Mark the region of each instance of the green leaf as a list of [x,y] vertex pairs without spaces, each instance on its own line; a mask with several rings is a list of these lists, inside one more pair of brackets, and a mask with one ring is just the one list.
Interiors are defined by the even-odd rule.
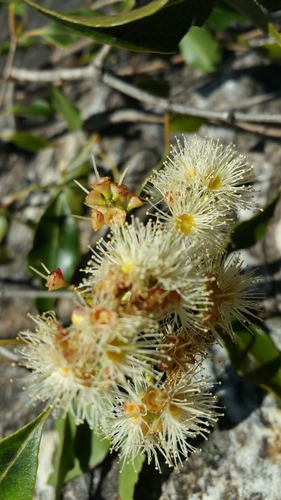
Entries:
[[140,8],[112,16],[102,16],[81,18],[59,13],[45,8],[30,0],[23,0],[30,6],[41,12],[52,20],[84,36],[92,38],[98,42],[132,50],[166,53],[171,53],[177,50],[178,43],[193,24],[202,24],[207,18],[213,7],[215,0],[173,0],[155,0]]
[[206,124],[206,120],[202,118],[194,116],[182,115],[175,115],[170,118],[170,131],[173,132],[181,132],[192,133],[198,131],[205,122]]
[[62,115],[66,122],[69,130],[73,131],[82,128],[83,122],[80,116],[79,110],[71,103],[59,89],[55,87],[51,87],[51,91],[50,95],[53,106],[58,112]]
[[9,136],[9,140],[18,147],[31,152],[36,152],[45,148],[51,146],[51,143],[41,137],[22,131],[19,131]]
[[254,0],[226,0],[224,1],[243,15],[247,17],[263,31],[267,34],[279,45],[281,45],[281,35],[275,30],[274,26],[270,23],[260,7]]
[[34,491],[38,462],[38,456],[40,443],[43,427],[52,409],[49,407],[40,414],[37,418],[17,432],[3,439],[0,443],[0,498],[4,500],[32,500]]
[[278,63],[281,59],[281,45],[279,45],[275,43],[266,43],[259,47],[256,47],[254,50],[263,57],[267,57],[268,58],[272,61],[277,61]]
[[159,96],[161,97],[168,98],[170,93],[170,85],[168,81],[163,79],[162,80],[158,80],[150,78],[139,77],[134,80],[134,84],[139,88],[146,91],[153,95]]
[[45,26],[35,31],[35,33],[31,32],[31,35],[41,36],[45,40],[53,44],[58,47],[65,48],[72,44],[77,38],[77,33],[72,33],[66,28],[56,23],[50,23]]
[[109,440],[105,439],[103,435],[99,433],[98,437],[94,431],[92,431],[91,448],[91,454],[89,458],[89,464],[90,468],[96,467],[98,465],[104,460],[109,451],[111,444]]
[[228,253],[241,249],[249,248],[261,240],[265,233],[269,223],[274,213],[275,208],[279,199],[281,195],[281,186],[278,191],[268,204],[262,211],[257,213],[253,217],[248,220],[235,224],[232,232],[230,237],[230,241],[227,248]]
[[88,160],[92,151],[94,145],[96,144],[97,140],[97,135],[93,134],[89,139],[85,146],[83,147],[81,151],[79,151],[78,155],[73,158],[70,162],[67,168],[67,182],[70,182],[69,181],[77,178],[76,175],[75,169],[79,167],[83,164],[84,164],[86,160]]
[[65,419],[60,419],[56,421],[56,428],[58,432],[59,436],[59,444],[56,451],[54,463],[54,470],[49,479],[47,483],[51,485],[55,488],[56,494],[56,500],[60,500],[61,490],[64,483],[67,473],[73,468],[75,455],[74,452],[74,440],[76,427],[73,419],[68,413]]
[[119,497],[120,495],[120,500],[134,500],[134,494],[135,486],[138,480],[139,474],[142,468],[145,458],[145,454],[138,454],[134,461],[134,464],[130,463],[120,464],[121,469],[120,470],[118,489]]
[[235,318],[232,323],[234,331],[237,336],[237,343],[232,342],[229,336],[223,334],[221,336],[229,353],[230,358],[239,375],[243,376],[253,384],[258,385],[267,390],[274,393],[277,397],[281,399],[281,356],[279,351],[267,334],[259,328],[251,324],[248,329]]
[[195,26],[193,26],[181,41],[179,45],[181,54],[186,62],[191,66],[207,73],[215,70],[217,65],[220,61],[219,45],[217,41],[213,38],[208,30],[205,26],[200,28]]
[[53,116],[53,112],[51,107],[49,103],[45,100],[41,99],[36,99],[38,100],[33,101],[31,105],[29,106],[24,106],[16,104],[17,105],[12,106],[11,111],[13,113],[17,116],[29,117],[30,116],[41,116],[45,117],[50,118]]
[[89,427],[86,421],[81,425],[77,426],[74,442],[74,448],[75,452],[74,465],[73,469],[69,470],[65,478],[65,482],[70,480],[95,467],[101,463],[107,455],[110,448],[110,443],[107,439],[103,439],[104,436],[100,433],[98,437],[95,432],[89,428]]
[[[71,211],[67,202],[66,194],[62,189],[51,202],[42,216],[38,224],[35,234],[33,246],[27,257],[28,265],[40,269],[42,261],[50,271],[61,268],[66,281],[70,281],[76,267],[80,260],[80,256],[78,232],[75,220],[70,215]],[[50,299],[41,299],[36,302],[40,311],[53,309],[52,297],[50,292]]]
[[10,263],[14,261],[14,259],[10,254],[8,250],[4,245],[0,245],[0,265],[5,265]]
[[93,430],[91,430],[86,422],[77,426],[72,416],[68,414],[66,419],[61,419],[57,421],[56,425],[59,435],[59,445],[56,452],[54,467],[54,471],[50,477],[48,483],[55,487],[57,494],[57,498],[59,498],[62,486],[66,482],[77,477],[92,468],[96,466],[103,461],[109,450],[110,446],[110,442],[106,439],[102,439],[102,436],[98,437]]
[[88,184],[88,178],[90,167],[89,162],[85,162],[75,169],[71,171],[71,173],[67,175],[67,182],[64,189],[68,203],[72,213],[76,215],[81,215],[83,212],[86,193],[74,182],[74,179],[78,181],[81,185],[87,188]]
[[7,219],[5,215],[0,214],[0,243],[2,242],[7,232],[9,226],[8,225]]
[[223,31],[227,29],[231,24],[238,23],[243,24],[248,23],[248,19],[244,16],[236,11],[225,5],[219,5],[214,8],[206,23],[209,26],[213,29],[217,31]]

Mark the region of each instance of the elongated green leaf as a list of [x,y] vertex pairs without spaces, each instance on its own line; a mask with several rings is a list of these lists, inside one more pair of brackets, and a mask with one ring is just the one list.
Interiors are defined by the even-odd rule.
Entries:
[[65,185],[64,189],[66,196],[67,201],[69,205],[71,212],[76,215],[80,215],[83,211],[85,198],[86,194],[73,180],[77,180],[80,184],[86,188],[88,187],[88,178],[90,167],[89,162],[85,162],[75,169],[70,172],[67,176],[67,181]]
[[66,476],[68,472],[73,468],[75,455],[74,452],[74,440],[76,428],[75,424],[72,417],[68,414],[65,419],[60,419],[56,421],[56,428],[58,432],[59,436],[59,444],[56,451],[54,463],[54,470],[49,479],[48,484],[52,485],[55,489],[56,493],[56,500],[59,500],[61,493],[61,489],[65,481]]
[[269,22],[266,16],[258,4],[258,3],[253,0],[225,0],[225,2],[242,14],[249,18],[252,22],[256,24],[260,29],[266,33],[279,45],[281,45],[281,36],[276,30],[273,25]]
[[275,208],[279,199],[281,195],[281,186],[277,193],[268,204],[263,211],[256,214],[250,219],[242,222],[237,223],[234,227],[231,235],[231,239],[228,245],[227,250],[229,252],[240,249],[245,248],[249,248],[258,242],[264,235],[266,231],[268,225],[274,213]]
[[102,462],[108,453],[110,446],[110,442],[101,435],[97,436],[95,432],[89,428],[89,427],[86,421],[81,425],[77,426],[74,441],[74,449],[75,453],[74,462],[74,467],[70,470],[68,472],[65,478],[65,482],[70,480],[95,467]]
[[228,28],[232,24],[237,23],[244,24],[248,22],[248,19],[244,16],[228,6],[224,5],[217,5],[213,10],[211,14],[206,22],[207,25],[214,29],[218,31],[223,31]]
[[237,336],[237,343],[233,343],[228,335],[221,335],[224,342],[229,353],[231,360],[239,375],[243,376],[252,383],[260,386],[274,393],[277,397],[281,399],[281,356],[279,351],[270,338],[265,332],[253,325],[249,325],[249,330],[234,318],[233,323],[233,329]]
[[162,80],[158,80],[150,78],[139,77],[135,79],[134,84],[139,88],[153,95],[159,96],[161,97],[168,98],[170,93],[170,85],[168,81],[163,79]]
[[40,443],[43,427],[51,411],[50,408],[41,413],[37,418],[17,432],[8,437],[3,439],[0,443],[0,496],[1,500],[32,500],[34,491],[38,462],[38,456]]
[[53,44],[58,47],[66,48],[71,44],[77,39],[77,35],[75,33],[71,33],[68,29],[56,23],[50,23],[40,29],[36,30],[35,34],[41,36],[45,40]]
[[[79,241],[77,227],[74,218],[70,216],[70,209],[67,200],[66,193],[62,189],[52,201],[39,221],[35,234],[33,246],[27,257],[28,265],[37,269],[41,268],[42,261],[50,271],[60,268],[62,269],[66,281],[70,281],[76,266],[80,259]],[[40,312],[54,309],[54,302],[50,292],[50,299],[37,299],[36,304]],[[42,282],[44,286],[46,282]]]
[[70,215],[70,209],[66,199],[66,194],[62,189],[51,202],[42,216],[38,224],[35,235],[33,247],[28,256],[28,264],[36,268],[40,267],[41,261],[51,270],[61,267],[66,280],[70,280],[75,268],[79,261],[80,257],[78,233],[75,220]]
[[110,444],[108,440],[102,438],[102,436],[98,437],[93,430],[91,430],[86,422],[80,425],[76,425],[72,416],[68,414],[66,419],[61,419],[56,422],[56,427],[59,434],[59,445],[56,452],[54,467],[54,471],[50,477],[48,483],[55,487],[57,498],[59,498],[62,485],[66,482],[86,472],[103,461],[109,450]]
[[200,27],[193,26],[181,41],[179,45],[182,56],[189,65],[207,73],[214,71],[220,60],[219,46],[206,27]]
[[69,130],[73,131],[82,128],[83,122],[80,116],[79,110],[72,104],[58,88],[52,86],[51,91],[51,100],[54,107],[61,114],[65,120],[67,124]]
[[13,259],[8,250],[4,245],[0,245],[0,265],[5,265],[9,263],[13,262],[14,259]]
[[175,115],[170,118],[170,131],[173,132],[185,132],[190,133],[198,131],[205,122],[206,124],[206,120],[202,118],[193,116],[181,115]]
[[49,103],[45,100],[41,99],[38,99],[33,101],[33,103],[29,106],[16,105],[12,106],[11,110],[15,115],[20,116],[26,117],[33,116],[40,116],[47,117],[49,118],[53,116],[53,112]]
[[142,468],[145,458],[145,454],[140,454],[135,458],[134,465],[130,463],[121,464],[120,474],[119,477],[118,492],[121,500],[133,500],[134,494],[135,486],[138,480],[139,474]]
[[113,16],[100,16],[83,19],[53,11],[45,8],[30,0],[23,0],[28,4],[54,21],[84,36],[92,38],[98,42],[132,50],[166,53],[175,52],[181,39],[193,24],[202,24],[207,18],[211,11],[215,1],[197,0],[154,0],[143,7]]
[[46,140],[41,137],[22,131],[20,131],[13,134],[9,137],[9,140],[18,147],[31,152],[35,152],[43,149],[50,146],[51,144]]
[[7,232],[9,226],[8,225],[7,219],[4,215],[0,214],[0,243],[2,242]]
[[103,461],[108,453],[111,445],[109,440],[103,438],[105,437],[101,434],[97,435],[93,430],[92,432],[91,447],[91,454],[89,458],[89,465],[91,468],[95,467]]

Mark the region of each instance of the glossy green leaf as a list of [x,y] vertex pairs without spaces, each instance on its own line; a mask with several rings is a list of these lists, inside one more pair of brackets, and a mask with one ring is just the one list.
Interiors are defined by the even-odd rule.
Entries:
[[135,486],[138,480],[139,474],[142,468],[145,458],[145,454],[138,454],[134,461],[134,465],[131,463],[120,464],[121,469],[120,469],[118,489],[120,500],[134,500],[134,494]]
[[224,31],[230,26],[235,23],[243,24],[248,23],[248,19],[244,16],[233,9],[226,5],[217,5],[213,10],[211,14],[206,22],[207,25],[214,29],[218,31]]
[[108,453],[110,448],[110,442],[101,435],[97,436],[94,431],[89,428],[87,421],[76,427],[76,432],[74,440],[74,451],[75,455],[74,460],[74,467],[70,470],[68,472],[65,478],[65,482],[66,482],[97,466],[102,462]]
[[15,15],[20,17],[25,18],[27,17],[27,13],[26,6],[21,2],[15,2],[15,6],[14,11]]
[[134,84],[139,88],[153,95],[160,96],[158,97],[168,98],[170,93],[170,85],[168,81],[163,79],[159,80],[154,79],[150,78],[139,77],[134,80]]
[[18,147],[31,152],[36,152],[41,150],[47,147],[51,146],[51,145],[48,141],[41,137],[22,131],[20,131],[13,134],[9,137],[9,140]]
[[79,242],[77,226],[74,218],[70,216],[71,212],[67,202],[65,193],[62,189],[51,202],[42,216],[39,222],[36,230],[32,249],[27,256],[28,264],[39,269],[42,261],[51,271],[59,267],[62,269],[66,281],[70,280],[77,264],[80,259]]
[[255,51],[263,57],[266,57],[272,61],[275,61],[280,62],[281,60],[281,45],[279,45],[275,43],[266,43],[260,47],[255,47]]
[[181,39],[193,24],[202,24],[207,18],[213,7],[215,0],[173,0],[155,0],[140,8],[112,16],[102,16],[81,18],[59,13],[45,8],[30,0],[23,0],[28,4],[54,21],[84,36],[92,38],[98,42],[132,50],[166,53],[175,52]]
[[17,116],[27,117],[32,116],[40,116],[50,118],[53,116],[53,111],[50,105],[46,100],[40,99],[36,99],[28,106],[24,106],[16,104],[17,105],[12,106],[11,111],[13,113]]
[[170,131],[178,133],[179,132],[192,133],[198,131],[205,122],[207,121],[203,118],[198,117],[194,116],[180,115],[175,115],[170,118]]
[[40,414],[37,418],[17,432],[3,439],[0,443],[0,496],[1,500],[32,500],[34,491],[38,462],[38,456],[40,443],[43,427],[52,409],[49,408]]
[[280,352],[267,334],[262,329],[252,325],[249,326],[249,330],[236,319],[233,319],[233,329],[237,336],[237,343],[232,342],[229,336],[225,335],[221,335],[224,342],[229,353],[230,358],[239,375],[243,376],[252,383],[260,386],[274,393],[277,397],[281,399],[281,356]]
[[91,449],[91,454],[89,458],[89,465],[91,468],[95,467],[101,463],[105,458],[109,451],[111,445],[109,440],[104,438],[104,437],[101,432],[97,437],[97,434],[93,431],[92,430]]
[[97,135],[93,134],[89,139],[88,141],[78,154],[71,160],[67,168],[67,182],[76,178],[77,174],[74,170],[79,167],[83,164],[85,163],[85,161],[90,159],[93,147],[96,144],[97,140]]
[[45,26],[35,31],[36,36],[41,36],[45,40],[53,44],[58,47],[65,48],[72,44],[77,38],[77,36],[75,33],[71,33],[68,29],[56,23],[50,23]]
[[193,26],[181,41],[179,45],[181,54],[188,65],[207,73],[215,70],[221,58],[220,55],[218,42],[213,38],[206,27],[200,27]]
[[64,483],[67,473],[73,468],[75,455],[74,450],[74,442],[76,427],[72,417],[68,414],[66,418],[57,420],[55,425],[58,432],[59,438],[59,443],[56,451],[54,463],[54,470],[49,479],[47,483],[51,485],[55,488],[56,496],[56,500],[60,500],[61,490]]
[[6,216],[0,214],[0,243],[2,242],[7,232],[9,226],[8,223]]
[[67,176],[67,181],[65,185],[64,189],[66,196],[71,212],[76,215],[81,215],[83,211],[84,207],[84,203],[86,194],[73,180],[77,180],[80,184],[86,188],[88,188],[88,178],[90,167],[89,161],[84,163],[75,169],[70,172]]
[[4,245],[0,245],[0,265],[5,265],[9,263],[13,262],[14,258],[10,255],[9,251]]
[[255,0],[226,0],[224,1],[243,15],[247,17],[263,31],[267,34],[279,45],[281,45],[281,36],[271,23],[268,20],[266,16],[258,4]]
[[275,208],[279,199],[281,195],[281,186],[276,194],[262,211],[258,212],[251,218],[245,221],[235,224],[233,229],[227,249],[228,253],[241,249],[249,248],[261,240],[265,233],[269,223],[274,213]]
[[51,89],[50,95],[53,106],[62,116],[66,122],[69,130],[74,131],[82,128],[83,122],[80,116],[79,110],[73,105],[59,89],[53,86]]
[[109,450],[110,445],[109,441],[98,436],[91,430],[86,422],[77,426],[72,416],[68,414],[66,419],[61,419],[56,422],[56,427],[59,434],[59,444],[56,452],[54,464],[54,471],[50,477],[48,483],[55,487],[57,498],[60,498],[61,489],[64,483],[86,472],[103,461]]

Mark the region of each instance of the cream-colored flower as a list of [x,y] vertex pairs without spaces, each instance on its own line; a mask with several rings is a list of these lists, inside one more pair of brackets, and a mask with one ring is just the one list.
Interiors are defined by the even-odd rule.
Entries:
[[165,230],[164,226],[156,222],[149,221],[146,226],[139,224],[137,220],[135,224],[125,225],[120,232],[115,231],[110,241],[102,241],[98,246],[99,254],[94,250],[92,261],[87,270],[90,276],[84,283],[84,287],[92,292],[93,297],[98,293],[104,293],[105,297],[115,298],[114,310],[121,316],[141,316],[159,320],[173,315],[176,319],[179,318],[184,327],[196,324],[198,320],[197,316],[208,299],[208,292],[204,284],[205,279],[197,265],[197,250],[195,246],[187,247],[181,235],[173,234]]
[[215,399],[209,390],[209,386],[204,377],[200,377],[198,366],[186,373],[176,370],[171,372],[165,380],[150,385],[145,379],[141,385],[135,384],[128,395],[119,395],[108,409],[108,417],[106,435],[111,440],[113,449],[120,450],[119,455],[122,463],[133,462],[138,453],[147,453],[149,463],[154,459],[157,469],[161,469],[158,454],[163,455],[167,464],[176,468],[181,465],[183,460],[187,460],[189,453],[196,450],[187,440],[187,438],[194,438],[199,435],[205,437],[208,432],[207,424],[216,422],[215,408]]
[[174,186],[170,188],[166,185],[166,197],[170,200],[167,206],[167,210],[163,211],[157,208],[157,213],[159,218],[166,223],[168,230],[184,237],[185,243],[187,248],[191,245],[204,247],[209,246],[215,250],[220,249],[225,245],[232,221],[228,215],[226,209],[219,204],[214,203],[214,201],[203,189],[198,187],[193,189],[187,194],[185,190]]
[[[194,197],[194,192],[203,189],[210,198],[215,201],[218,210],[225,211],[235,211],[240,208],[245,208],[254,210],[252,198],[253,188],[248,184],[254,181],[253,167],[249,165],[247,157],[236,154],[235,146],[231,143],[225,147],[213,138],[208,136],[204,141],[196,137],[191,142],[184,139],[183,144],[177,139],[177,147],[172,148],[172,157],[165,162],[162,170],[153,174],[150,181],[154,187],[162,193],[164,199],[169,203],[169,191],[175,192],[180,190],[183,198]],[[154,189],[154,195],[159,198]]]
[[207,307],[203,315],[203,321],[206,326],[212,333],[218,337],[220,331],[229,335],[235,341],[235,332],[233,332],[231,321],[231,315],[235,316],[238,320],[244,323],[250,323],[248,316],[256,317],[252,311],[259,309],[258,301],[261,297],[257,290],[257,284],[258,280],[255,275],[255,271],[250,272],[242,270],[243,264],[239,256],[233,256],[228,260],[224,256],[216,258],[213,262],[210,258],[206,264],[206,275],[209,279],[206,286],[211,294],[211,298],[213,303],[210,307]]
[[47,313],[42,316],[32,317],[37,326],[36,332],[25,331],[18,334],[24,345],[18,351],[20,355],[20,364],[31,370],[31,375],[27,379],[26,383],[29,389],[31,398],[35,400],[46,401],[50,400],[54,407],[56,416],[61,414],[65,416],[67,412],[71,413],[77,423],[81,423],[85,418],[94,427],[104,414],[103,394],[108,386],[108,382],[97,378],[93,372],[89,362],[89,358],[79,359],[77,346],[80,339],[71,333],[70,329],[63,327],[57,320],[54,313]]
[[24,344],[18,351],[21,357],[21,365],[33,371],[26,384],[30,387],[30,396],[35,400],[47,401],[51,400],[58,414],[70,412],[78,424],[86,419],[93,428],[104,418],[104,399],[110,398],[112,393],[118,392],[120,384],[126,389],[128,382],[128,377],[142,378],[144,372],[148,376],[154,376],[154,365],[158,356],[157,348],[161,335],[157,330],[158,325],[154,322],[137,317],[120,318],[112,311],[103,306],[92,308],[86,306],[74,311],[72,324],[66,328],[59,324],[53,313],[32,318],[37,325],[36,332],[21,332],[18,337]]

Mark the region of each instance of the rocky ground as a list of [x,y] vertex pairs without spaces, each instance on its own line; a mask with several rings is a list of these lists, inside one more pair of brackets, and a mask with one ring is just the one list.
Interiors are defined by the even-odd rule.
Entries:
[[[136,490],[135,499],[147,498],[153,500],[279,500],[281,480],[281,404],[276,398],[242,379],[236,374],[221,347],[214,351],[214,363],[208,365],[207,369],[213,378],[222,382],[217,391],[220,405],[225,406],[224,415],[211,433],[208,441],[197,443],[199,452],[192,455],[180,474],[166,469],[161,476],[151,467],[144,466]],[[53,182],[94,133],[99,135],[92,148],[99,168],[108,173],[112,162],[121,170],[131,163],[127,181],[132,187],[138,186],[147,173],[160,161],[165,145],[163,113],[157,105],[142,102],[114,89],[98,78],[64,83],[64,90],[80,110],[86,124],[81,131],[69,132],[60,118],[52,122],[29,122],[30,129],[53,141],[53,146],[38,153],[30,153],[2,141],[0,159],[0,199],[5,203],[16,193],[35,183],[43,185]],[[104,63],[107,70],[131,83],[137,75],[146,74],[169,82],[171,89],[170,98],[172,102],[196,107],[202,110],[228,111],[239,110],[254,114],[270,114],[281,113],[281,98],[280,87],[281,67],[254,53],[238,49],[225,51],[222,63],[215,74],[206,75],[186,66],[178,56],[159,58],[153,55],[135,54],[113,50]],[[36,191],[12,204],[13,215],[6,238],[6,245],[14,261],[0,268],[1,338],[14,338],[18,331],[32,327],[26,312],[36,313],[32,295],[38,283],[27,271],[25,256],[32,246],[33,231],[22,220],[38,220],[49,198],[49,191]],[[225,144],[234,141],[240,154],[249,155],[249,161],[254,165],[256,174],[257,201],[262,208],[281,186],[281,127],[255,126],[224,124],[211,120],[197,131],[200,137],[211,135]],[[264,239],[249,251],[243,251],[243,258],[250,267],[259,267],[262,278],[262,288],[266,295],[262,313],[267,330],[281,350],[281,207],[280,202]],[[39,414],[39,407],[26,406],[28,398],[22,388],[23,369],[1,360],[0,367],[0,437],[7,436]],[[82,500],[117,499],[118,470],[116,457],[111,456],[102,465],[65,485],[61,500]],[[61,50],[39,45],[16,55],[14,67],[32,70],[65,68],[73,65],[77,56]],[[50,420],[43,436],[37,485],[34,500],[54,500],[53,488],[45,483],[50,471],[57,439]],[[6,94],[6,106],[12,96],[25,102],[46,92],[46,84],[17,82],[9,84]],[[82,253],[87,254],[87,244],[94,245],[95,237],[88,222],[79,221]],[[8,115],[0,117],[0,129],[7,131],[26,124]],[[62,320],[67,320],[70,299],[61,299],[58,307]],[[4,7],[0,5],[1,39],[8,36]],[[30,27],[36,26],[43,20],[36,15],[30,15]],[[2,69],[6,60],[3,56],[0,61]],[[124,113],[116,118],[116,110]],[[248,214],[240,214],[244,219]]]

